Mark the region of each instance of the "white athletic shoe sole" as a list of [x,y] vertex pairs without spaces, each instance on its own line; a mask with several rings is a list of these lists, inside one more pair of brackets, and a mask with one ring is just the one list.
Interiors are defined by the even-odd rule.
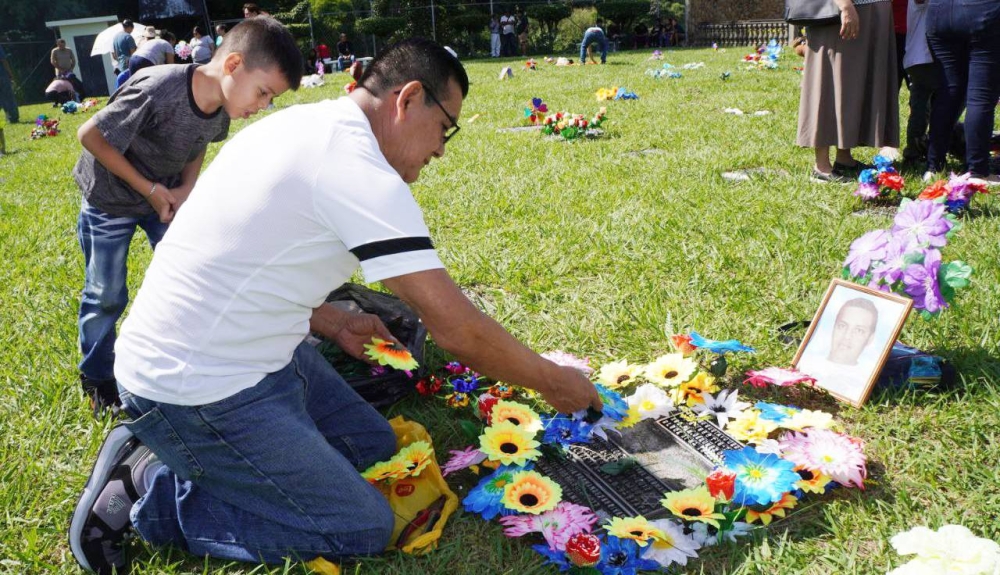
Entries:
[[126,449],[130,441],[134,436],[124,425],[115,426],[105,439],[99,451],[97,459],[73,514],[69,531],[69,540],[72,554],[82,568],[91,572],[95,571],[85,557],[82,546],[82,539],[84,525],[103,487],[107,484],[110,475],[115,467],[115,463],[120,460],[122,451]]

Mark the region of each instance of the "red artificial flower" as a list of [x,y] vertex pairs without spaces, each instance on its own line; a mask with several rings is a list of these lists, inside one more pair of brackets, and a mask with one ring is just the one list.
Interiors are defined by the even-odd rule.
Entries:
[[600,539],[596,536],[589,533],[578,533],[570,538],[566,543],[565,552],[567,557],[573,565],[584,568],[594,566],[600,561],[601,555],[601,546]]
[[510,385],[500,382],[490,387],[487,393],[500,399],[510,399],[514,394],[514,389]]
[[899,191],[904,187],[904,182],[902,178],[898,173],[892,172],[883,172],[878,175],[878,181],[881,186],[897,191]]
[[487,393],[483,393],[478,398],[477,404],[478,408],[479,416],[481,419],[485,420],[487,425],[492,425],[492,410],[499,400],[499,398]]
[[676,350],[686,356],[692,354],[697,348],[691,344],[691,337],[687,335],[671,335],[671,341]]
[[416,388],[419,394],[427,396],[434,395],[440,390],[442,383],[440,379],[433,375],[430,375],[429,377],[422,379],[416,384]]
[[715,498],[729,501],[733,498],[736,475],[734,472],[722,468],[718,468],[710,473],[706,478],[706,483],[710,493]]
[[919,200],[933,200],[939,198],[948,194],[947,184],[945,180],[938,180],[923,190],[918,197]]

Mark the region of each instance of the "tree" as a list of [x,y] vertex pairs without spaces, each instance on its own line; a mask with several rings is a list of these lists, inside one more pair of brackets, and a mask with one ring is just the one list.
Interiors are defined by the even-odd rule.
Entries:
[[549,4],[540,4],[530,5],[527,9],[527,15],[538,22],[544,31],[544,35],[547,39],[549,46],[554,42],[559,22],[573,14],[571,4],[559,2]]

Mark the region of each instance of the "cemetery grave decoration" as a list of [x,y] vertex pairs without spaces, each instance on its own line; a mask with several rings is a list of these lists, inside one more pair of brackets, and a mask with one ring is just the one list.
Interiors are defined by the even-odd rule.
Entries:
[[542,133],[547,136],[551,135],[560,136],[564,139],[570,141],[583,137],[597,137],[604,133],[601,128],[606,118],[606,108],[602,107],[589,121],[584,115],[565,112],[559,112],[546,116],[543,121]]
[[892,160],[882,155],[876,155],[873,161],[875,167],[862,170],[858,177],[859,186],[852,194],[866,201],[891,201],[898,200],[905,183],[903,179],[893,166]]
[[896,214],[891,228],[868,232],[852,242],[841,273],[844,279],[886,292],[894,292],[912,299],[914,308],[925,318],[935,317],[954,301],[957,291],[969,285],[973,268],[961,260],[943,262],[941,251],[960,226],[954,215],[947,212],[947,204],[934,200],[916,200],[904,199]]
[[[830,413],[760,401],[740,401],[740,388],[724,389],[728,353],[753,353],[753,348],[735,340],[712,340],[693,332],[672,337],[673,350],[646,364],[631,364],[625,360],[607,363],[595,372],[587,359],[560,352],[546,354],[551,361],[570,366],[593,378],[604,405],[602,412],[591,409],[571,414],[547,414],[534,392],[486,379],[458,362],[448,363],[439,375],[424,377],[416,386],[421,395],[441,399],[449,408],[471,413],[481,421],[459,420],[464,433],[478,443],[453,452],[442,468],[446,476],[470,469],[481,477],[462,501],[466,511],[502,523],[506,536],[541,540],[532,547],[557,568],[578,573],[614,574],[664,570],[696,560],[701,549],[741,538],[754,528],[787,517],[803,498],[822,495],[838,487],[863,489],[867,470],[862,440],[844,434]],[[666,485],[623,450],[633,429],[646,425],[658,426],[684,442],[704,463],[704,474],[686,486]],[[644,486],[656,485],[660,489],[634,505],[621,503],[626,512],[642,506],[642,513],[615,514],[617,500],[605,490],[582,491],[561,470],[589,457],[597,462],[599,471],[588,471],[596,484],[609,485],[620,476]],[[775,386],[775,390],[812,385],[812,378],[789,370],[771,368],[747,373],[746,382],[754,386]],[[696,440],[702,430],[716,434],[716,440],[698,444]]]
[[60,133],[59,124],[59,119],[50,119],[45,114],[37,116],[35,126],[32,130],[30,136],[32,140],[56,136]]
[[948,180],[939,180],[927,186],[918,196],[918,200],[926,200],[944,204],[947,212],[958,215],[962,214],[969,206],[973,197],[978,193],[985,194],[989,192],[987,184],[982,180],[973,177],[967,173],[963,175],[952,174]]

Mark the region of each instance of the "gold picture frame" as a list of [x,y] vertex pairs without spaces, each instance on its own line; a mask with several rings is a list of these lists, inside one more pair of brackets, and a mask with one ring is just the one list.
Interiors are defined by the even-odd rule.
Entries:
[[794,368],[815,378],[816,384],[838,399],[859,409],[867,400],[912,308],[912,299],[884,292],[835,278],[829,286],[792,363]]

